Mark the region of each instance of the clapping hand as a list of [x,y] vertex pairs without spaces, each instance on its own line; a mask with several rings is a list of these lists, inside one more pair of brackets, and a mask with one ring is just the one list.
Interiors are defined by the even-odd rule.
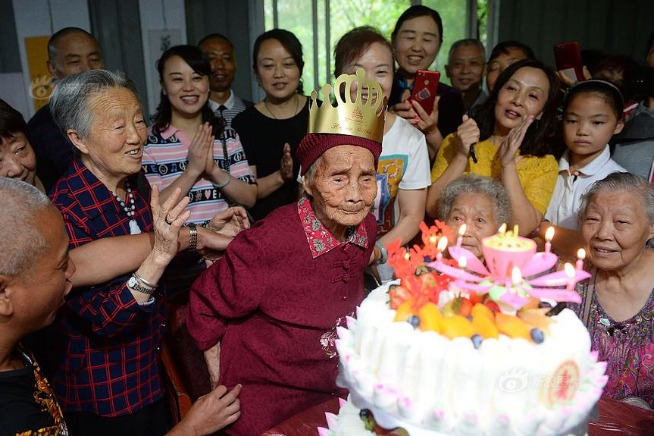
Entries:
[[156,185],[152,187],[151,200],[151,208],[153,216],[154,232],[154,239],[153,254],[166,266],[176,254],[178,250],[178,243],[179,231],[190,215],[190,211],[184,210],[189,202],[189,196],[183,196],[180,201],[181,190],[177,188],[162,205],[159,205],[159,189]]
[[533,115],[530,115],[522,119],[521,123],[514,127],[499,147],[499,152],[502,168],[515,164],[520,159],[516,159],[516,155],[521,145],[529,126],[533,123],[534,119]]
[[212,128],[208,122],[201,125],[194,136],[188,150],[188,165],[187,170],[191,171],[199,176],[204,173],[209,173],[212,168],[214,163],[213,158],[213,150],[214,138],[212,134]]
[[283,150],[283,155],[280,164],[280,172],[283,180],[286,181],[294,179],[293,168],[293,159],[291,153],[291,149],[289,144],[285,143]]
[[215,215],[209,223],[207,227],[212,230],[231,237],[235,237],[239,232],[250,227],[250,223],[248,218],[247,213],[243,207],[238,206],[236,207],[231,207]]

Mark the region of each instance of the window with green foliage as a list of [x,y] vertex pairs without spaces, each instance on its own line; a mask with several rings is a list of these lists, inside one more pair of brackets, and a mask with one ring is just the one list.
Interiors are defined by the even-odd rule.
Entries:
[[[265,0],[265,29],[284,28],[294,33],[302,43],[305,63],[303,79],[307,93],[325,83],[333,81],[333,48],[340,37],[354,27],[365,25],[374,26],[390,39],[396,21],[403,11],[413,4],[421,3],[438,11],[443,21],[443,43],[438,56],[431,68],[444,72],[450,45],[457,40],[469,37],[479,37],[485,44],[486,38],[486,20],[489,0],[424,0],[420,2],[404,0]],[[444,73],[442,79],[449,82]]]

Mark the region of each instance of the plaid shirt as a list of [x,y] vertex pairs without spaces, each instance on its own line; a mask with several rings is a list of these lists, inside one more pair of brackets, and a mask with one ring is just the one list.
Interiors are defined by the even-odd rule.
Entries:
[[[53,380],[54,389],[63,410],[67,412],[84,411],[110,417],[133,413],[162,398],[159,352],[165,320],[165,304],[162,298],[157,298],[153,304],[138,305],[126,283],[130,275],[124,275],[97,286],[74,289],[67,298],[66,304],[57,315],[56,347],[53,352],[57,360]],[[53,202],[62,214],[70,240],[70,249],[100,238],[129,234],[128,217],[113,195],[84,165],[78,157],[55,186],[51,195]],[[136,208],[135,218],[142,230],[148,232],[153,229],[149,198],[144,198],[136,189],[138,175],[130,177]]]

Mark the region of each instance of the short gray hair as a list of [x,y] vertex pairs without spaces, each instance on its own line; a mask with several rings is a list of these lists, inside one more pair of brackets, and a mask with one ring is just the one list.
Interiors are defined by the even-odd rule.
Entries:
[[314,179],[316,171],[322,159],[322,156],[319,156],[312,164],[306,172],[303,177],[304,177],[305,184],[308,185],[313,186]]
[[450,182],[444,189],[439,199],[438,206],[438,218],[445,222],[451,211],[452,205],[457,197],[464,193],[478,193],[487,195],[492,199],[495,207],[495,216],[498,224],[510,224],[512,217],[512,209],[508,192],[504,186],[496,180],[491,178],[474,174],[466,174]]
[[76,131],[80,137],[85,138],[89,137],[93,120],[93,114],[88,105],[89,100],[97,94],[113,88],[126,88],[132,92],[138,100],[138,93],[132,82],[121,73],[104,70],[91,70],[66,77],[57,82],[49,103],[52,116],[65,137],[68,137],[67,130],[72,129]]
[[[642,177],[626,172],[614,172],[605,177],[604,179],[594,182],[588,190],[582,195],[580,207],[578,213],[578,217],[579,227],[582,224],[587,212],[590,203],[597,194],[602,191],[619,192],[630,192],[636,194],[640,200],[651,225],[654,223],[654,186]],[[654,237],[646,242],[648,247],[654,248]]]
[[480,40],[473,38],[467,38],[465,39],[461,39],[454,42],[451,46],[448,55],[448,63],[451,62],[452,57],[456,49],[460,47],[467,46],[474,46],[478,47],[481,51],[482,55],[482,64],[485,60],[485,48],[483,44]]
[[10,276],[19,276],[29,270],[28,266],[32,265],[35,259],[39,257],[48,247],[46,240],[36,229],[35,223],[38,215],[48,208],[53,207],[48,197],[33,186],[27,183],[10,178],[0,177],[0,196],[3,200],[3,204],[0,208],[0,240],[4,246],[0,251],[0,274]]

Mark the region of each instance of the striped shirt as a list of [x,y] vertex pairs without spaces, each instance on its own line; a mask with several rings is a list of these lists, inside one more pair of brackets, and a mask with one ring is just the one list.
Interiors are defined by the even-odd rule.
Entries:
[[[149,183],[163,190],[170,186],[184,171],[188,164],[188,150],[192,140],[181,131],[170,125],[168,128],[158,133],[153,131],[152,126],[148,130],[148,142],[145,149],[142,165]],[[219,212],[229,207],[228,201],[220,189],[216,189],[210,181],[204,178],[199,178],[188,193],[190,200],[188,208],[191,212],[189,221],[197,224],[206,222]],[[214,159],[222,169],[228,168],[231,176],[240,179],[249,184],[255,184],[255,179],[251,171],[238,135],[232,129],[226,130],[225,141],[228,158],[228,166],[224,155],[222,138],[216,138],[214,145]]]
[[[240,113],[244,111],[247,107],[252,105],[251,102],[243,100],[235,94],[233,90],[231,90],[230,97],[223,104],[210,100],[208,101],[210,107],[216,116],[224,118],[227,128],[231,128],[233,118]],[[221,106],[224,108],[221,110]]]

